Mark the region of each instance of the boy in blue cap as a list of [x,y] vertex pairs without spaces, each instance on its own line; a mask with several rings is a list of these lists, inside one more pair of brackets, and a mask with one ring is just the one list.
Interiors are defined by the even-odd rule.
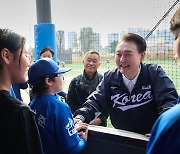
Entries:
[[30,86],[32,86],[32,92],[35,98],[30,102],[30,107],[36,112],[35,119],[38,125],[42,142],[44,152],[47,154],[57,154],[64,153],[68,154],[71,153],[75,154],[80,152],[84,147],[86,143],[88,131],[88,125],[83,123],[78,123],[75,127],[72,115],[69,106],[65,103],[60,101],[53,95],[63,90],[62,89],[63,83],[62,85],[63,76],[61,75],[71,70],[68,68],[59,68],[57,64],[53,60],[49,58],[45,58],[38,60],[30,66],[28,73],[29,81]]
[[[53,59],[54,53],[54,52],[51,47],[47,46],[45,46],[40,52],[40,59],[43,58],[48,58]],[[56,99],[59,99],[58,95],[59,95],[61,99],[61,100],[65,100],[66,102],[66,96],[67,98],[66,94],[67,95],[64,91],[62,91],[56,94],[59,94],[55,96],[58,98]],[[31,88],[30,86],[30,92],[29,90],[30,96],[30,102],[33,98]]]

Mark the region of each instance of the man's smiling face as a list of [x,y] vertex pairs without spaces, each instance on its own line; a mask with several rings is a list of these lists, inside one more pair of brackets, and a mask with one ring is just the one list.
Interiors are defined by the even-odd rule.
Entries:
[[132,80],[136,75],[138,72],[140,64],[144,59],[145,57],[145,52],[141,53],[139,53],[137,45],[133,42],[131,41],[129,42],[123,41],[117,46],[115,54],[115,58],[116,64],[120,72],[125,75],[128,79]]

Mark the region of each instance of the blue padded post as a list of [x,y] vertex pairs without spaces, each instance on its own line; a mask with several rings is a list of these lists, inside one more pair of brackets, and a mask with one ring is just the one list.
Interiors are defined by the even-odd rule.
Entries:
[[56,44],[56,40],[55,25],[51,23],[41,23],[39,24],[38,24],[34,26],[35,48],[35,60],[40,59],[40,53],[41,49],[42,49],[46,46],[47,46],[51,47],[54,52],[54,58],[53,56],[54,61],[58,62],[57,61],[57,55]]

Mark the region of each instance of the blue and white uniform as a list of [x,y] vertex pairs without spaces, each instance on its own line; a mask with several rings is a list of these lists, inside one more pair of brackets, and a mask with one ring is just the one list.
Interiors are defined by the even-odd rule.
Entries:
[[44,151],[47,154],[74,154],[78,153],[82,150],[85,145],[86,141],[85,139],[79,137],[75,128],[73,120],[72,114],[69,107],[66,103],[57,100],[55,96],[48,94],[44,94],[34,98],[30,104],[31,109],[35,111],[36,115],[35,114],[35,119],[37,123],[39,130],[41,138]]
[[148,144],[147,150],[147,154],[179,154],[180,152],[180,104],[179,104],[175,106],[161,115],[156,122],[151,132],[151,136],[149,141]]

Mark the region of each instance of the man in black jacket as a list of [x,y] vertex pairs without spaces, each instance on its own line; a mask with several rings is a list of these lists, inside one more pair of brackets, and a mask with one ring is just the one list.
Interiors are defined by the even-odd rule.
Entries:
[[[73,113],[82,106],[82,105],[86,100],[89,95],[94,91],[101,80],[102,80],[103,76],[97,72],[98,67],[99,69],[100,63],[100,56],[98,52],[94,51],[88,51],[85,55],[83,61],[84,69],[83,74],[81,74],[73,78],[69,86],[69,88],[67,98],[67,102],[71,109],[72,113]],[[106,118],[104,117],[100,117],[95,120],[90,123],[92,124],[106,126]]]
[[167,76],[161,67],[156,65],[142,63],[145,57],[146,43],[144,39],[140,36],[132,33],[129,33],[124,35],[121,41],[117,45],[115,55],[115,60],[117,68],[109,71],[105,73],[102,82],[98,86],[96,90],[89,96],[87,101],[83,105],[81,109],[77,110],[75,114],[75,118],[87,123],[89,123],[92,119],[96,118],[97,112],[101,115],[110,115],[111,122],[114,127],[118,129],[122,129],[142,134],[150,133],[153,124],[160,114],[172,107],[177,103],[178,96],[175,87],[173,83]]

